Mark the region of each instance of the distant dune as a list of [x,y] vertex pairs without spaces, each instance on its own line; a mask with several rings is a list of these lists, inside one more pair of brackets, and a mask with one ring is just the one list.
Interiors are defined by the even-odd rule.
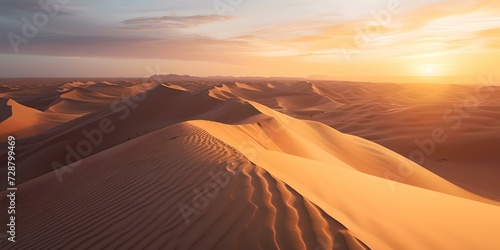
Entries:
[[[7,118],[0,123],[0,160],[6,160],[6,139],[10,134],[17,137],[16,157],[18,190],[17,213],[17,241],[15,245],[0,241],[0,249],[379,249],[500,249],[497,228],[500,222],[500,154],[500,87],[450,85],[349,83],[272,78],[207,79],[170,75],[153,77],[147,81],[108,81],[71,82],[42,86],[35,82],[14,91],[5,90],[1,97],[7,103],[0,107]],[[36,101],[37,89],[45,101]],[[2,211],[6,211],[7,201],[2,199]],[[1,175],[5,177],[6,167],[0,166]]]

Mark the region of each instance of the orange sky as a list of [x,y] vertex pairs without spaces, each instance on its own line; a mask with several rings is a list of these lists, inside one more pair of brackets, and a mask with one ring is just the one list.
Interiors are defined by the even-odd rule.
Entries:
[[429,79],[435,76],[468,75],[475,76],[499,73],[500,37],[500,1],[491,0],[461,1],[427,0],[420,1],[400,0],[333,1],[327,0],[310,1],[300,0],[281,1],[247,0],[236,1],[216,0],[203,2],[197,1],[95,1],[74,0],[57,6],[58,13],[47,13],[47,22],[37,26],[37,33],[31,38],[22,34],[27,20],[34,23],[35,12],[46,11],[35,0],[0,3],[1,40],[0,45],[1,77],[20,76],[89,76],[143,76],[149,73],[147,67],[160,68],[162,72],[206,76],[211,75],[298,76],[323,75],[338,79],[369,80],[371,76],[415,76]]

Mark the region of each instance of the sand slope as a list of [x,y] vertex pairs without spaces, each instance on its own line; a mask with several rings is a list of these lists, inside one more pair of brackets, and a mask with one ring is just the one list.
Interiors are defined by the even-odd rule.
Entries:
[[[226,83],[210,90],[210,94],[222,100],[237,96],[263,104],[273,109],[297,118],[318,121],[342,132],[362,137],[388,148],[408,158],[412,157],[416,162],[435,173],[460,186],[483,196],[500,201],[500,187],[497,180],[500,176],[500,156],[494,150],[500,146],[500,104],[500,87],[487,85],[482,86],[413,84],[364,83],[320,81],[304,82],[286,85],[271,82],[255,83],[254,86],[271,85],[275,88],[254,87],[262,91],[250,91],[238,88],[233,83]],[[435,129],[440,129],[445,136],[445,140],[435,144],[431,151],[423,151],[421,146],[424,141],[428,143]]]
[[[493,240],[496,225],[500,220],[500,211],[496,203],[485,200],[453,185],[418,166],[416,172],[423,171],[409,183],[416,186],[392,183],[377,176],[364,174],[354,169],[335,164],[326,164],[321,161],[267,149],[261,145],[249,143],[254,139],[246,128],[225,125],[208,122],[193,122],[236,148],[241,148],[245,155],[253,162],[267,170],[273,175],[289,184],[297,191],[302,194],[349,228],[353,234],[369,246],[376,249],[400,249],[405,248],[418,249],[449,248],[464,249],[477,247],[485,249],[493,249],[500,246],[500,241]],[[440,239],[436,239],[435,230],[427,228],[437,222],[440,228]],[[362,153],[364,160],[374,160],[375,156]],[[383,152],[375,144],[367,143],[374,151]],[[296,127],[287,126],[287,130],[299,131]],[[354,168],[365,164],[351,163]],[[309,148],[308,144],[302,144],[304,149]],[[481,228],[481,231],[471,230],[471,228]],[[308,134],[303,129],[299,134]],[[351,154],[351,160],[357,154]],[[327,132],[321,135],[327,137]],[[291,144],[297,140],[287,142]],[[412,228],[408,232],[405,228]],[[390,185],[395,185],[393,190]]]
[[[62,165],[63,166],[145,134],[158,129],[180,122],[193,119],[202,119],[215,120],[230,123],[239,123],[260,114],[256,109],[240,100],[233,100],[225,102],[207,97],[198,97],[186,92],[159,85],[146,93],[143,97],[120,102],[115,106],[106,108],[90,114],[72,120],[44,133],[26,139],[19,143],[17,166],[19,170],[17,181],[20,183],[49,172]],[[112,133],[104,133],[101,129],[101,120],[106,120],[108,125],[112,129]],[[83,146],[82,142],[88,146]]]
[[8,100],[7,105],[11,107],[11,116],[0,123],[0,140],[4,142],[9,135],[14,135],[21,138],[43,133],[44,132],[58,125],[70,121],[78,116],[63,114],[53,113],[55,114],[45,113],[22,105],[13,100]]
[[[439,164],[454,164],[458,168],[442,172],[426,168],[406,158],[414,138],[422,138],[437,125],[448,107],[471,93],[471,87],[436,87],[421,85],[374,84],[369,86],[352,83],[328,86],[323,83],[235,82],[220,84],[189,82],[135,84],[97,81],[85,83],[76,82],[64,84],[47,110],[40,110],[9,100],[7,104],[12,107],[12,115],[0,124],[3,137],[13,134],[19,138],[16,154],[18,170],[18,237],[15,249],[500,249],[500,241],[496,234],[500,218],[499,202],[490,198],[500,193],[496,188],[494,144],[478,144],[497,140],[498,101],[495,94],[480,103],[463,126],[448,132],[449,140],[443,143],[429,159],[448,159]],[[75,150],[91,138],[98,141],[84,154],[68,156],[68,149]],[[89,131],[99,131],[103,120],[114,129],[110,132],[102,132],[102,137],[88,137]],[[6,160],[5,143],[0,143],[0,161]],[[1,241],[0,249],[11,249],[14,245]],[[2,198],[1,209],[5,211],[7,204]],[[477,177],[461,182],[467,175]],[[21,93],[25,101],[34,99]],[[392,149],[375,143],[379,141]],[[425,114],[422,119],[414,114]],[[7,169],[0,166],[3,175]]]
[[[132,86],[122,86],[114,84],[89,82],[85,83],[79,82],[72,82],[59,86],[49,86],[11,92],[2,94],[3,99],[8,98],[7,107],[2,107],[1,113],[10,113],[0,124],[0,141],[5,141],[8,135],[12,135],[19,139],[41,134],[52,128],[82,116],[108,108],[118,99],[127,99],[150,89],[155,85],[148,83],[136,84]],[[7,112],[9,108],[12,112]]]
[[[335,242],[338,249],[351,245],[361,245],[353,238],[346,239],[337,232],[346,228],[280,180],[275,178],[265,170],[252,164],[236,150],[200,129],[188,124],[178,124],[141,137],[95,155],[86,159],[59,183],[54,174],[48,174],[25,183],[21,186],[19,195],[25,197],[19,204],[19,237],[15,249],[50,248],[79,249],[92,248],[165,249],[265,249],[273,248],[292,249],[331,249]],[[184,205],[196,210],[184,219],[179,207]],[[111,167],[105,161],[110,158],[116,158]],[[200,192],[207,193],[201,198],[195,198]],[[3,250],[10,245],[0,244]]]

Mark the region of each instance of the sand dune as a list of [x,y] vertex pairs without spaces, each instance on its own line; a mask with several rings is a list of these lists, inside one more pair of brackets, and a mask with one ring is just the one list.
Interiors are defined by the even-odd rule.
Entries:
[[[356,135],[382,145],[408,158],[412,156],[419,164],[462,187],[486,197],[500,201],[500,188],[496,180],[500,176],[499,157],[493,150],[500,147],[500,133],[497,129],[500,125],[500,116],[498,112],[500,105],[500,87],[490,86],[439,85],[425,84],[392,84],[329,82],[321,81],[317,82],[299,82],[297,86],[277,85],[274,91],[254,91],[249,94],[243,90],[230,90],[232,84],[225,84],[217,89],[226,89],[226,93],[217,96],[223,100],[239,96],[265,105],[281,112],[297,118],[318,121],[345,133]],[[435,143],[434,150],[428,156],[415,141],[417,140],[421,143],[432,138],[432,134],[435,129],[441,129],[446,138],[444,142]],[[214,94],[217,88],[209,91]]]
[[36,109],[40,111],[45,111],[52,103],[58,99],[61,93],[57,89],[57,87],[51,86],[37,86],[35,85],[30,88],[26,88],[22,86],[18,90],[14,91],[10,91],[6,93],[3,93],[0,97],[7,99],[11,99],[25,106]]
[[[161,128],[180,122],[193,119],[199,119],[218,120],[224,122],[238,123],[260,114],[257,110],[241,101],[233,100],[226,102],[207,97],[198,97],[186,92],[159,85],[146,93],[143,97],[121,102],[114,106],[75,119],[60,125],[55,129],[25,139],[23,148],[19,153],[18,167],[19,171],[18,182],[20,183],[46,173],[53,171],[54,167],[68,164],[106,149]],[[102,133],[102,142],[85,148],[83,155],[78,153],[79,143],[91,140],[92,136],[98,137],[95,133]],[[100,130],[102,120],[106,120],[113,133],[95,132]],[[11,134],[20,137],[23,136],[12,130]],[[31,168],[35,165],[39,166],[35,169]],[[232,110],[236,112],[226,112]]]
[[12,111],[11,107],[7,105],[7,104],[9,100],[0,97],[0,122],[2,122],[12,115]]
[[[281,181],[271,176],[266,170],[254,165],[236,150],[200,129],[188,124],[178,124],[117,146],[88,158],[60,183],[53,174],[48,174],[23,184],[19,195],[28,198],[31,202],[20,202],[19,230],[25,233],[19,236],[18,249],[37,247],[46,248],[126,248],[207,249],[213,248],[254,249],[275,247],[290,249],[325,247],[332,248],[335,241],[335,233],[346,228]],[[220,186],[206,194],[211,197],[205,205],[204,200],[198,201],[194,189],[202,191],[216,184]],[[179,205],[191,206],[197,210],[184,219],[180,213]],[[105,158],[117,158],[113,166],[107,166]],[[47,223],[52,224],[49,230],[38,231]],[[35,195],[42,190],[47,195],[43,197]],[[209,178],[211,174],[222,175],[216,179]],[[148,165],[142,160],[146,154]]]
[[77,117],[77,116],[62,114],[56,114],[45,113],[22,105],[13,100],[8,100],[7,105],[11,107],[11,113],[12,115],[2,122],[0,124],[0,140],[5,142],[9,135],[15,135],[19,137],[27,137],[42,133],[58,125],[66,122]]
[[[373,171],[374,167],[397,166],[396,164],[381,164],[375,156],[381,156],[382,149],[377,145],[366,142],[364,146],[376,152],[372,157],[365,152],[358,152],[351,150],[342,156],[356,159],[355,155],[363,155],[363,160],[375,162],[370,166],[358,161],[345,165],[332,163],[326,164],[319,160],[312,161],[313,157],[298,157],[293,154],[266,149],[262,143],[252,144],[254,133],[247,133],[248,129],[207,122],[193,122],[236,148],[241,148],[240,152],[249,152],[245,156],[253,162],[267,170],[273,175],[291,185],[297,191],[322,208],[334,218],[345,225],[361,240],[371,247],[377,249],[399,249],[411,246],[417,249],[456,247],[478,247],[486,249],[497,248],[499,243],[491,242],[486,239],[494,237],[496,224],[500,221],[500,211],[498,207],[483,203],[499,204],[465,191],[438,177],[418,166],[414,166],[415,172],[407,183],[414,186],[391,183],[372,173],[371,175],[361,174],[357,171]],[[429,232],[427,227],[438,221],[442,222],[443,231],[451,233],[447,235],[440,235],[444,238],[438,242],[433,240],[426,242],[421,237],[432,239],[433,232]],[[378,232],[391,231],[411,227],[418,224],[423,232],[398,233],[398,237],[389,234],[379,235]],[[296,139],[289,139],[286,143],[290,145],[298,142],[303,148],[301,152],[312,148],[311,145]],[[476,232],[473,236],[470,228],[458,227],[463,224],[476,228],[481,228],[491,233],[487,236],[481,232]],[[312,140],[316,139],[305,131],[289,125],[286,130],[300,131],[301,135]],[[342,201],[335,195],[331,195],[332,189],[342,193],[346,200]],[[481,216],[472,218],[465,215],[481,210]],[[368,202],[359,205],[350,201],[351,197]],[[390,208],[399,207],[399,202],[403,203],[402,211],[395,211]],[[283,138],[281,132],[274,138],[273,143]],[[328,133],[324,132],[320,134],[329,140]],[[356,169],[359,165],[367,168],[362,170]],[[395,192],[391,191],[390,185],[395,185]],[[465,208],[456,212],[455,207]],[[431,205],[425,200],[432,200]],[[346,221],[339,218],[346,216]],[[355,217],[352,222],[347,219]],[[325,193],[318,193],[321,189]],[[431,210],[434,216],[429,215]],[[391,220],[390,226],[386,225]],[[350,193],[344,196],[346,191]],[[468,239],[462,241],[457,239]]]
[[[320,123],[300,121],[279,113],[257,103],[252,103],[257,109],[270,118],[257,123],[240,126],[235,129],[219,123],[212,125],[205,126],[208,122],[196,123],[227,143],[236,148],[249,146],[253,150],[262,149],[281,152],[288,154],[361,172],[382,178],[387,178],[386,173],[397,173],[399,168],[404,168],[412,174],[403,181],[408,184],[440,192],[494,204],[500,204],[470,193],[433,174],[407,159],[378,145],[357,137],[343,134]],[[361,154],[362,158],[354,157]]]
[[[443,120],[443,113],[478,89],[470,86],[447,86],[306,82],[287,83],[275,81],[208,83],[198,81],[142,83],[103,81],[69,82],[46,86],[41,92],[51,103],[40,102],[39,109],[18,103],[15,98],[33,104],[36,87],[26,92],[8,92],[3,94],[14,98],[7,102],[13,114],[0,123],[1,139],[9,135],[18,137],[16,157],[18,192],[18,235],[16,249],[301,249],[499,249],[500,245],[495,232],[500,219],[497,153],[500,97],[494,88],[489,98],[482,99],[456,129],[445,129],[458,123]],[[448,139],[436,145],[435,151],[420,165],[408,155],[415,149],[414,140],[429,138],[434,128],[443,128]],[[12,245],[0,241],[0,249],[10,249]],[[6,159],[5,146],[0,151],[0,160]],[[8,204],[2,198],[2,211]]]
[[61,95],[59,100],[54,104],[49,107],[47,111],[53,113],[62,113],[66,114],[70,113],[77,114],[87,114],[106,107],[110,105],[118,96],[111,96],[101,93],[97,91],[90,90],[87,88],[75,88]]
[[[0,123],[0,141],[6,141],[7,134],[14,135],[18,138],[24,138],[40,134],[52,128],[87,114],[95,112],[110,107],[113,102],[118,99],[126,99],[152,88],[153,84],[139,84],[129,87],[101,83],[87,82],[89,83],[74,82],[62,85],[65,88],[72,88],[61,92],[60,87],[56,89],[54,86],[44,87],[41,91],[36,89],[31,90],[10,92],[3,95],[5,97],[12,97],[1,110],[10,115],[6,115],[5,121]],[[18,101],[33,105],[36,104],[33,108],[19,103]],[[36,96],[41,96],[43,100],[37,100]]]
[[303,115],[311,115],[323,113],[326,110],[334,109],[343,104],[336,101],[322,92],[328,92],[322,90],[308,82],[299,82],[292,85],[287,85],[277,84],[277,86],[270,88],[271,82],[265,85],[255,84],[257,87],[248,87],[248,84],[237,83],[231,84],[224,84],[213,89],[209,90],[209,95],[218,99],[225,100],[236,97],[240,97],[245,99],[257,101],[265,105],[281,111],[287,114],[291,109],[296,114],[300,113]]

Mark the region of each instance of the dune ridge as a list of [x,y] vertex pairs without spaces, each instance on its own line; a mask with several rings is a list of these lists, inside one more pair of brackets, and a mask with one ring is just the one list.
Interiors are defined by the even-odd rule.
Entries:
[[[19,236],[18,249],[29,249],[33,247],[68,248],[114,248],[118,247],[203,249],[214,248],[265,249],[271,247],[293,249],[325,247],[333,248],[335,233],[346,228],[283,182],[273,177],[265,170],[251,163],[236,150],[202,130],[187,123],[180,123],[138,138],[85,159],[64,182],[59,183],[53,174],[47,174],[24,183],[19,194],[31,199],[31,206],[20,204],[19,227],[25,234]],[[210,173],[222,173],[230,178],[208,205],[188,218],[189,224],[185,222],[178,208],[179,204],[191,205],[195,188],[201,190],[215,183],[210,177]],[[117,158],[116,165],[105,167],[104,159],[110,157]],[[39,228],[50,221],[53,229],[37,232]],[[50,196],[46,197],[38,196],[32,191],[41,189]],[[141,158],[146,154],[151,164],[143,165]],[[75,205],[76,198],[85,206]],[[227,166],[228,161],[239,164]],[[352,244],[358,244],[354,238]],[[169,159],[168,163],[161,159]]]

